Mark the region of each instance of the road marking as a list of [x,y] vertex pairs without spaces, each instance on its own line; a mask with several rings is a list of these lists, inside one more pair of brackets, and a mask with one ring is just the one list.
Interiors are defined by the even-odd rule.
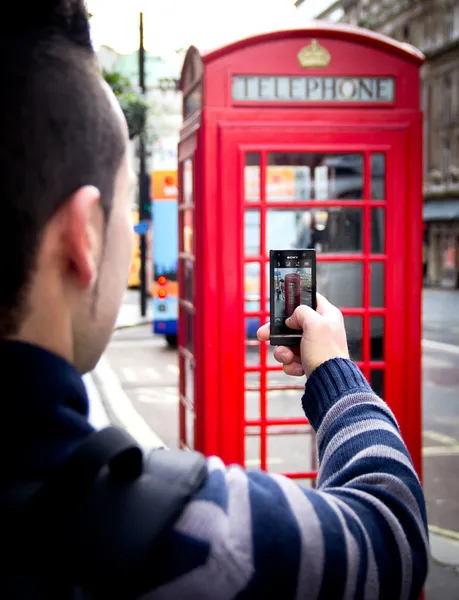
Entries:
[[448,445],[459,445],[459,440],[451,436],[446,435],[435,431],[425,430],[423,432],[424,436],[432,440]]
[[[259,467],[261,463],[260,459],[246,459],[245,462],[245,466],[248,467]],[[273,457],[274,458],[268,458],[267,460],[267,464],[270,465],[280,465],[284,463],[284,462],[281,458],[277,458]]]
[[[165,387],[164,389],[166,393],[172,394],[178,397],[179,394],[177,386],[172,386],[174,387]],[[158,391],[159,393],[159,390]]]
[[459,541],[459,532],[452,530],[443,528],[433,525],[429,525],[428,528],[430,533],[432,533],[438,535],[458,541]]
[[450,426],[458,426],[459,428],[459,417],[454,417],[450,416],[446,417],[436,416],[432,419],[437,423],[442,424],[446,424]]
[[422,344],[423,348],[429,350],[436,350],[455,355],[459,356],[459,346],[457,345],[443,343],[430,340],[423,339]]
[[177,376],[179,375],[179,369],[177,365],[172,364],[168,364],[167,367],[168,371],[173,374]]
[[178,404],[178,396],[173,396],[168,394],[164,394],[156,396],[148,394],[138,394],[137,397],[138,401],[145,404],[156,405],[171,405]]
[[155,447],[166,446],[159,436],[152,430],[134,407],[131,401],[122,388],[119,379],[111,367],[105,356],[102,356],[92,374],[94,378],[99,384],[103,395],[116,419],[138,442],[143,447],[147,449]]
[[424,355],[423,357],[422,364],[423,368],[427,368],[434,369],[432,368],[440,369],[449,368],[453,368],[454,366],[453,362],[450,360],[441,359],[436,357]]
[[450,456],[459,455],[459,445],[452,446],[427,446],[423,447],[422,452],[423,457],[446,457]]
[[129,382],[134,382],[138,381],[138,379],[137,375],[133,369],[129,367],[122,367],[121,371],[125,379]]
[[163,341],[152,338],[153,339],[137,339],[135,338],[127,340],[125,339],[113,337],[110,342],[110,346],[117,349],[148,348],[166,348],[166,347]]
[[146,372],[149,378],[156,381],[160,379],[160,375],[159,374],[153,367],[148,367],[150,368],[147,368]]

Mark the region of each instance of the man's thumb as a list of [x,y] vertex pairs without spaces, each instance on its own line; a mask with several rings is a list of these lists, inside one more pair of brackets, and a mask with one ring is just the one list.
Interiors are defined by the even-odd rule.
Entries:
[[286,324],[289,328],[301,330],[304,329],[305,325],[318,318],[319,316],[310,306],[302,305],[297,307],[292,315],[286,320]]

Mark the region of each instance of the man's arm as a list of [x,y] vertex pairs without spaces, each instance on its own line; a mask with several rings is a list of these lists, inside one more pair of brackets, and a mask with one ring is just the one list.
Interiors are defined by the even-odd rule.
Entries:
[[427,573],[428,545],[425,505],[420,484],[392,413],[384,402],[375,396],[358,368],[348,360],[334,359],[316,368],[307,383],[303,404],[306,413],[317,433],[320,464],[318,490],[304,489],[280,475],[245,471],[235,466],[226,469],[218,458],[209,458],[207,482],[188,505],[161,550],[161,557],[153,570],[161,574],[159,586],[145,597],[149,599],[179,599],[195,598],[212,600],[238,598],[376,599],[418,598]]

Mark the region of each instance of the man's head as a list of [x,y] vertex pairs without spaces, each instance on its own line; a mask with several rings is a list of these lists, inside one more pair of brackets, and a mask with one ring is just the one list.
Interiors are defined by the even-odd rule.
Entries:
[[118,104],[100,76],[90,42],[88,19],[82,0],[47,0],[19,3],[17,20],[0,26],[0,56],[4,84],[0,100],[2,131],[0,138],[0,290],[0,338],[13,337],[40,344],[68,358],[83,372],[94,366],[108,342],[124,291],[132,252],[132,227],[128,202],[132,175],[127,163],[127,127]]

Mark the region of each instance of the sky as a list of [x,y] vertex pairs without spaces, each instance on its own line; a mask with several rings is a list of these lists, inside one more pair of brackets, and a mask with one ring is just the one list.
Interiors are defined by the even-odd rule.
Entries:
[[299,10],[294,7],[294,0],[87,0],[88,9],[93,16],[91,22],[93,42],[96,48],[103,44],[110,46],[123,55],[138,49],[138,12],[143,9],[145,17],[145,44],[147,51],[163,56],[172,55],[178,48],[186,48],[193,44],[205,50],[217,47],[238,39],[271,30],[296,27],[300,28],[322,10],[331,4],[333,0],[306,0]]

